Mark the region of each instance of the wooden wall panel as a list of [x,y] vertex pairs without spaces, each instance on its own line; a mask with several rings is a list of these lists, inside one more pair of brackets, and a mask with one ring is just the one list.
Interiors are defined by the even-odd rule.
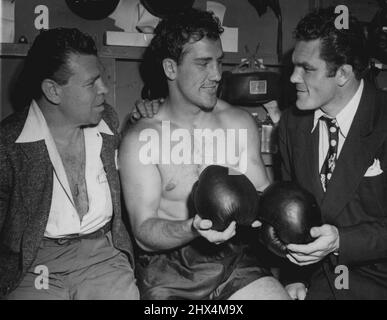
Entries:
[[[34,20],[36,16],[34,10],[37,5],[47,5],[49,11],[50,27],[64,26],[69,27],[76,27],[92,35],[102,49],[103,56],[101,60],[105,67],[105,77],[109,90],[107,101],[116,107],[123,124],[127,115],[134,106],[134,101],[139,98],[142,85],[142,81],[139,75],[138,68],[142,50],[135,48],[125,59],[125,51],[130,50],[130,47],[111,47],[114,51],[107,47],[101,47],[103,42],[103,35],[105,30],[120,30],[114,26],[114,21],[109,18],[97,21],[84,20],[78,17],[69,10],[64,0],[17,0],[15,10],[15,37],[16,41],[21,35],[26,36],[30,44],[38,32],[34,27]],[[233,64],[239,63],[241,57],[246,56],[243,46],[248,45],[250,51],[254,51],[257,43],[261,43],[259,53],[267,58],[264,62],[271,63],[276,60],[277,21],[270,8],[261,18],[247,0],[215,0],[221,3],[225,4],[227,8],[224,20],[224,26],[239,28],[239,55],[234,55]],[[284,53],[289,52],[293,46],[292,31],[297,22],[310,8],[310,0],[280,0],[283,14],[283,45]],[[22,59],[18,57],[16,63],[8,56],[1,56],[1,95],[0,118],[2,118],[12,110],[7,92],[10,86],[11,79],[15,76],[15,72]],[[207,0],[195,0],[194,7],[205,8]],[[123,53],[115,57],[118,51]],[[225,69],[233,67],[231,65],[227,65]]]

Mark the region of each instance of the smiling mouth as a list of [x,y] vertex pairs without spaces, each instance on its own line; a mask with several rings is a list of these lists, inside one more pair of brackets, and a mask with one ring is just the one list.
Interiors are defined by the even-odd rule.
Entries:
[[94,108],[99,109],[96,111],[101,112],[105,110],[105,108],[104,103],[100,104],[95,106],[97,107]]
[[215,86],[207,86],[201,87],[204,89],[208,91],[215,92],[216,92],[218,87],[217,85]]

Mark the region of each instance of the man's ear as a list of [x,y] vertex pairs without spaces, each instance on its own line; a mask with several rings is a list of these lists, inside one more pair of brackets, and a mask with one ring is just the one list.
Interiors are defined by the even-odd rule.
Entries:
[[162,63],[163,64],[163,68],[166,76],[169,80],[173,80],[176,78],[177,70],[177,64],[173,59],[169,58],[165,58]]
[[336,74],[336,78],[339,86],[341,87],[345,85],[348,81],[352,80],[355,76],[352,66],[348,64],[343,64],[345,65],[340,66],[337,71]]
[[47,100],[54,104],[59,104],[61,100],[61,95],[62,91],[60,87],[54,80],[50,79],[45,79],[42,81],[41,88],[43,93]]

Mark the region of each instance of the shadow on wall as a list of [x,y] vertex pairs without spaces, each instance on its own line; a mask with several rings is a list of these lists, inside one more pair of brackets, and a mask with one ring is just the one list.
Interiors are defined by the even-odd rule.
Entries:
[[23,73],[23,69],[24,63],[20,63],[17,67],[15,71],[11,76],[9,81],[9,85],[7,94],[12,108],[15,111],[20,111],[29,106],[32,100],[32,95],[29,84],[28,80]]
[[281,110],[283,110],[295,104],[297,97],[295,87],[290,81],[290,78],[294,68],[292,61],[292,57],[293,49],[285,52],[282,58],[282,63],[281,78],[280,82],[282,87],[281,93],[279,101],[279,106]]
[[154,54],[148,46],[144,53],[142,61],[140,65],[140,75],[143,81],[144,85],[141,94],[142,99],[154,99],[163,97],[164,98],[167,96],[168,92],[167,78],[165,76],[161,61]]

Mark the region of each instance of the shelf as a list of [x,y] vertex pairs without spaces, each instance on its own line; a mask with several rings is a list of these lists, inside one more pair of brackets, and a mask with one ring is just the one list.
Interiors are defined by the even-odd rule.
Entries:
[[99,55],[100,57],[109,58],[119,59],[130,60],[136,60],[140,61],[142,58],[144,51],[145,51],[145,47],[138,47],[118,46],[102,46],[99,51]]
[[[105,58],[123,59],[134,60],[141,60],[142,55],[145,49],[146,48],[140,47],[132,47],[110,46],[102,46],[99,51],[99,56]],[[5,57],[22,57],[27,55],[30,45],[31,44],[0,43],[0,56]]]
[[27,53],[30,46],[29,44],[25,44],[5,43],[0,43],[0,55],[1,57],[5,56],[14,57],[21,57],[26,56]]
[[[116,46],[102,46],[99,50],[99,56],[103,58],[108,58],[128,60],[135,60],[140,61],[145,50],[145,47],[138,47]],[[21,57],[26,56],[29,48],[31,44],[4,43],[0,43],[0,57]],[[239,53],[227,53],[226,51],[223,61],[224,65],[236,65],[240,63],[243,56]],[[263,60],[266,65],[277,65],[277,59],[275,55],[262,53],[259,57],[263,59]]]

